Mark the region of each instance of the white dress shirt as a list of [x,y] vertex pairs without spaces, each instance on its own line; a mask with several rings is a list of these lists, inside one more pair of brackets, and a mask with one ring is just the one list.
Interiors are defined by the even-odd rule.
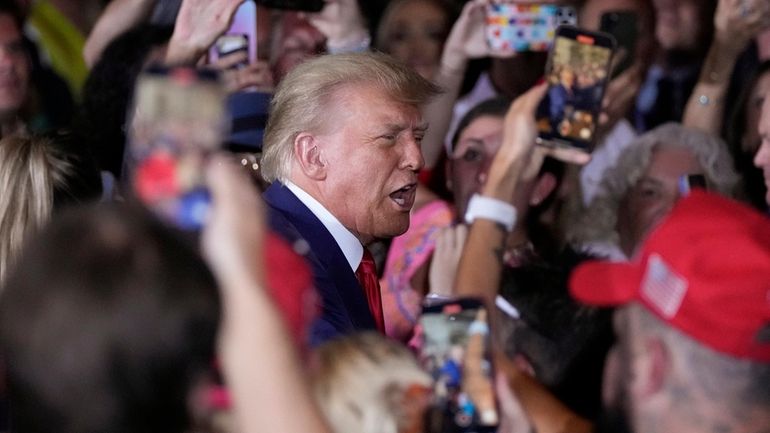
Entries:
[[296,185],[289,181],[284,181],[285,186],[317,217],[332,236],[342,251],[352,270],[355,272],[359,266],[363,256],[363,247],[361,243],[355,235],[342,225],[342,223],[333,215],[319,202],[309,194]]

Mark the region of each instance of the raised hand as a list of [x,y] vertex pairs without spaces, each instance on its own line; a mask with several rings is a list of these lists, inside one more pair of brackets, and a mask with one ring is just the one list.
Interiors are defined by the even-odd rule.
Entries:
[[737,51],[742,51],[750,40],[758,35],[762,30],[770,28],[770,3],[766,0],[720,0],[714,17],[715,33],[715,41],[726,47],[731,47]]
[[321,12],[307,15],[309,22],[327,37],[327,48],[331,51],[347,51],[363,48],[359,46],[369,38],[366,24],[356,0],[328,0]]
[[170,64],[195,64],[213,44],[229,27],[235,12],[244,0],[183,0],[169,45],[165,61]]
[[460,16],[455,23],[447,39],[442,57],[443,66],[455,69],[464,69],[466,62],[470,59],[492,56],[497,57],[511,57],[516,53],[512,50],[502,51],[493,51],[488,45],[485,34],[485,9],[492,2],[488,0],[472,0],[465,5]]

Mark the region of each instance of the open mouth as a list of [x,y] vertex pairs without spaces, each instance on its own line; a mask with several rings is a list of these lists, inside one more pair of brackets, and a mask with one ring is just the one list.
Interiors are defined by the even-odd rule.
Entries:
[[389,195],[391,199],[400,207],[409,211],[412,207],[414,202],[417,184],[413,183],[406,186],[393,192]]

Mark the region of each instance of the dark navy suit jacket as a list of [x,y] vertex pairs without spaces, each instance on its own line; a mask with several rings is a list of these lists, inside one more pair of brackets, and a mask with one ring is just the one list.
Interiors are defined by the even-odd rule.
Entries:
[[363,290],[342,251],[331,234],[316,216],[284,185],[276,181],[265,192],[263,196],[268,206],[269,224],[272,230],[294,245],[304,239],[310,248],[305,257],[312,268],[315,285],[321,301],[321,317],[314,323],[310,333],[310,344],[314,346],[336,336],[360,330],[376,330],[376,325]]

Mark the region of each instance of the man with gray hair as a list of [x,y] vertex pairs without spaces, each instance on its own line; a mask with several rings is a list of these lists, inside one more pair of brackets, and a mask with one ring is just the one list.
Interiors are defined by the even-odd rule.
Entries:
[[269,207],[271,228],[291,241],[304,240],[307,244],[307,258],[313,269],[315,285],[322,302],[322,313],[311,331],[310,344],[315,345],[337,335],[365,329],[384,330],[381,301],[374,264],[365,246],[377,239],[394,237],[407,231],[417,183],[417,174],[424,163],[419,145],[427,127],[420,113],[421,106],[437,93],[438,89],[415,72],[385,55],[372,52],[318,57],[297,67],[285,77],[274,96],[265,135],[262,164],[263,178],[272,183],[263,196]]
[[638,247],[647,235],[668,213],[682,194],[683,181],[694,176],[704,181],[706,188],[729,197],[734,195],[739,178],[734,168],[725,143],[718,138],[703,132],[674,123],[668,123],[642,135],[625,148],[615,164],[603,173],[599,193],[580,217],[566,218],[568,224],[567,235],[571,242],[584,246],[594,253],[620,260],[632,258]]
[[617,341],[606,362],[603,394],[605,413],[596,431],[657,433],[722,432],[764,433],[770,431],[770,267],[770,220],[752,208],[708,192],[695,190],[676,204],[665,220],[649,236],[632,263],[591,262],[580,265],[571,276],[570,291],[578,300],[592,305],[617,307],[614,318]]

